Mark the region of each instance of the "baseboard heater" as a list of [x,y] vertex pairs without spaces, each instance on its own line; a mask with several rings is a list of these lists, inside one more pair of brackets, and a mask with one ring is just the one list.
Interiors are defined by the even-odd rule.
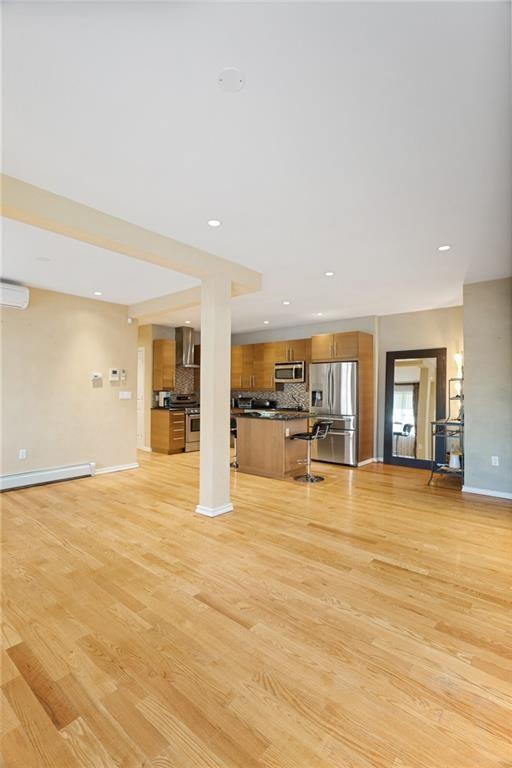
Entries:
[[4,491],[36,485],[83,477],[92,476],[96,474],[96,463],[87,463],[53,468],[22,473],[0,476],[0,491]]

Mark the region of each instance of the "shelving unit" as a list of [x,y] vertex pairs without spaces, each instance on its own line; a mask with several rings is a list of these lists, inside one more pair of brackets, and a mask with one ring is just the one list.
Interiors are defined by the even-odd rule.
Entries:
[[[431,472],[428,484],[429,486],[436,474],[461,478],[462,484],[464,476],[464,378],[450,378],[449,383],[449,418],[431,422],[431,443],[432,459]],[[454,453],[455,444],[460,457],[460,467],[454,468],[449,466],[450,453]],[[456,415],[451,414],[455,407],[451,403],[459,403],[458,411]],[[441,453],[443,460],[438,460]],[[441,443],[441,450],[438,448]]]

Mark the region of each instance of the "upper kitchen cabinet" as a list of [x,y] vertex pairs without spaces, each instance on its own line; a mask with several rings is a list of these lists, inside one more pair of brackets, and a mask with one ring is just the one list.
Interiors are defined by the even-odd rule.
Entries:
[[175,388],[176,360],[176,346],[175,341],[167,339],[158,339],[153,342],[153,391],[166,390],[171,390]]
[[282,362],[309,361],[311,354],[311,339],[299,339],[297,340],[292,340],[285,342],[286,348],[286,359],[277,361],[275,362]]
[[274,364],[290,361],[310,361],[310,339],[304,339],[300,340],[267,342],[255,344],[233,346],[231,353],[231,388],[249,390],[273,390],[275,386],[274,373]]
[[369,336],[360,332],[348,332],[344,333],[324,334],[313,336],[311,342],[311,357],[312,361],[317,362],[340,360],[357,360],[359,356],[359,352],[360,340],[362,336]]
[[274,364],[275,360],[273,347],[274,343],[261,343],[253,345],[253,388],[257,390],[269,390],[274,389]]
[[231,389],[254,389],[254,372],[253,345],[239,345],[231,347]]
[[301,361],[309,361],[310,357],[310,350],[311,344],[310,339],[300,339],[296,340],[269,342],[263,345],[268,348],[268,353],[273,359],[273,363],[277,363]]

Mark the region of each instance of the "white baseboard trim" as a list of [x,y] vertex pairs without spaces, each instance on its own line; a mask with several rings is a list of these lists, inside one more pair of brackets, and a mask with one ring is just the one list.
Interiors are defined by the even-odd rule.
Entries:
[[375,461],[378,462],[382,463],[384,462],[384,458],[382,457],[376,457]]
[[152,452],[152,448],[149,446],[144,446],[139,450],[142,450],[146,452]]
[[378,460],[377,458],[373,457],[371,458],[370,458],[360,462],[358,462],[357,466],[360,467],[368,464],[377,462]]
[[512,493],[508,492],[504,492],[486,489],[482,489],[463,485],[462,488],[462,492],[480,495],[484,495],[494,497],[508,499],[512,499]]
[[49,483],[82,477],[93,476],[97,470],[94,462],[26,472],[0,476],[0,490],[8,490],[36,485]]
[[116,472],[134,469],[138,468],[139,464],[136,462],[133,463],[96,468],[94,474],[99,475]]
[[206,507],[201,505],[197,505],[195,511],[197,513],[209,517],[214,517],[233,511],[233,507],[231,503],[217,507]]

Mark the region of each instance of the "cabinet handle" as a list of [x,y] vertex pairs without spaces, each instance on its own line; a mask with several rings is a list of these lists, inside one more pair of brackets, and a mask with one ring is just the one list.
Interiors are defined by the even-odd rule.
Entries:
[[335,340],[334,345],[334,356],[337,356],[337,343]]

